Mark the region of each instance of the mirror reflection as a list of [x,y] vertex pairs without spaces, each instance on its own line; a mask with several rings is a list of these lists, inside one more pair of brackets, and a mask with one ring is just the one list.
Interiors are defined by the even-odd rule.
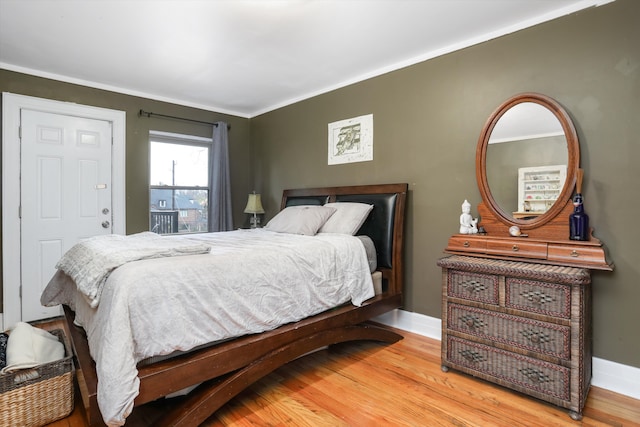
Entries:
[[488,185],[495,201],[504,212],[517,219],[534,219],[543,214],[551,208],[562,192],[566,179],[568,158],[567,141],[561,123],[552,111],[541,105],[533,102],[523,102],[513,106],[500,117],[492,131],[488,143],[486,158],[486,172]]

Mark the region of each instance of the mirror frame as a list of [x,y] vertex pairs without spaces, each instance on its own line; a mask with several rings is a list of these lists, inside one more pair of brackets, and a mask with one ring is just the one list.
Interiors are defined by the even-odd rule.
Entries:
[[[523,230],[530,230],[543,226],[560,214],[571,199],[576,182],[580,156],[578,137],[571,118],[561,105],[550,97],[536,93],[523,93],[514,96],[501,104],[491,115],[485,124],[478,140],[476,155],[476,178],[482,199],[489,210],[499,221],[509,226],[517,225]],[[486,158],[491,134],[499,119],[512,107],[525,102],[530,102],[538,104],[550,110],[560,122],[566,138],[568,155],[567,174],[564,186],[557,200],[548,211],[534,219],[516,219],[497,204],[493,197],[488,183],[486,171]]]

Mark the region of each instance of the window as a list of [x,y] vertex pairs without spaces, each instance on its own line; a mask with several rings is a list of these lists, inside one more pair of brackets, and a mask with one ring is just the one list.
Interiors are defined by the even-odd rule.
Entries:
[[151,131],[150,136],[150,230],[160,234],[208,232],[208,222],[210,157],[211,139],[170,133]]

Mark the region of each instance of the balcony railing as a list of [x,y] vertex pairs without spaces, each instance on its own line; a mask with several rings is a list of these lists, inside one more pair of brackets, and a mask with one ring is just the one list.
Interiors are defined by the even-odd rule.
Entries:
[[167,234],[178,233],[178,221],[179,211],[150,211],[150,219],[151,231],[160,234]]

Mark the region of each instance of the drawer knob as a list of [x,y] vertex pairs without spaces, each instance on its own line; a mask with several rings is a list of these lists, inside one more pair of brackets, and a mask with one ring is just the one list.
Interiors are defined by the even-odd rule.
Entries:
[[545,304],[550,303],[555,301],[555,298],[552,296],[539,291],[532,290],[530,291],[525,291],[520,294],[521,296],[530,302],[537,305],[542,306]]
[[531,329],[525,329],[520,332],[531,344],[536,345],[540,345],[544,344],[553,340],[553,338],[547,333],[543,331]]
[[463,244],[464,247],[466,248],[470,247],[470,245],[469,241],[465,241]]
[[474,330],[483,328],[487,325],[486,324],[483,319],[471,314],[464,314],[460,319],[463,325],[467,327],[471,330]]
[[514,252],[518,252],[519,250],[519,249],[518,245],[514,245],[513,244],[512,249]]
[[573,249],[570,255],[572,257],[579,257],[579,253],[574,249],[574,251]]
[[473,363],[477,363],[485,361],[486,359],[483,355],[478,352],[474,350],[468,349],[464,349],[459,352],[460,355],[469,362]]
[[525,376],[530,382],[542,384],[543,383],[550,382],[551,378],[544,371],[534,368],[523,368],[518,371]]

